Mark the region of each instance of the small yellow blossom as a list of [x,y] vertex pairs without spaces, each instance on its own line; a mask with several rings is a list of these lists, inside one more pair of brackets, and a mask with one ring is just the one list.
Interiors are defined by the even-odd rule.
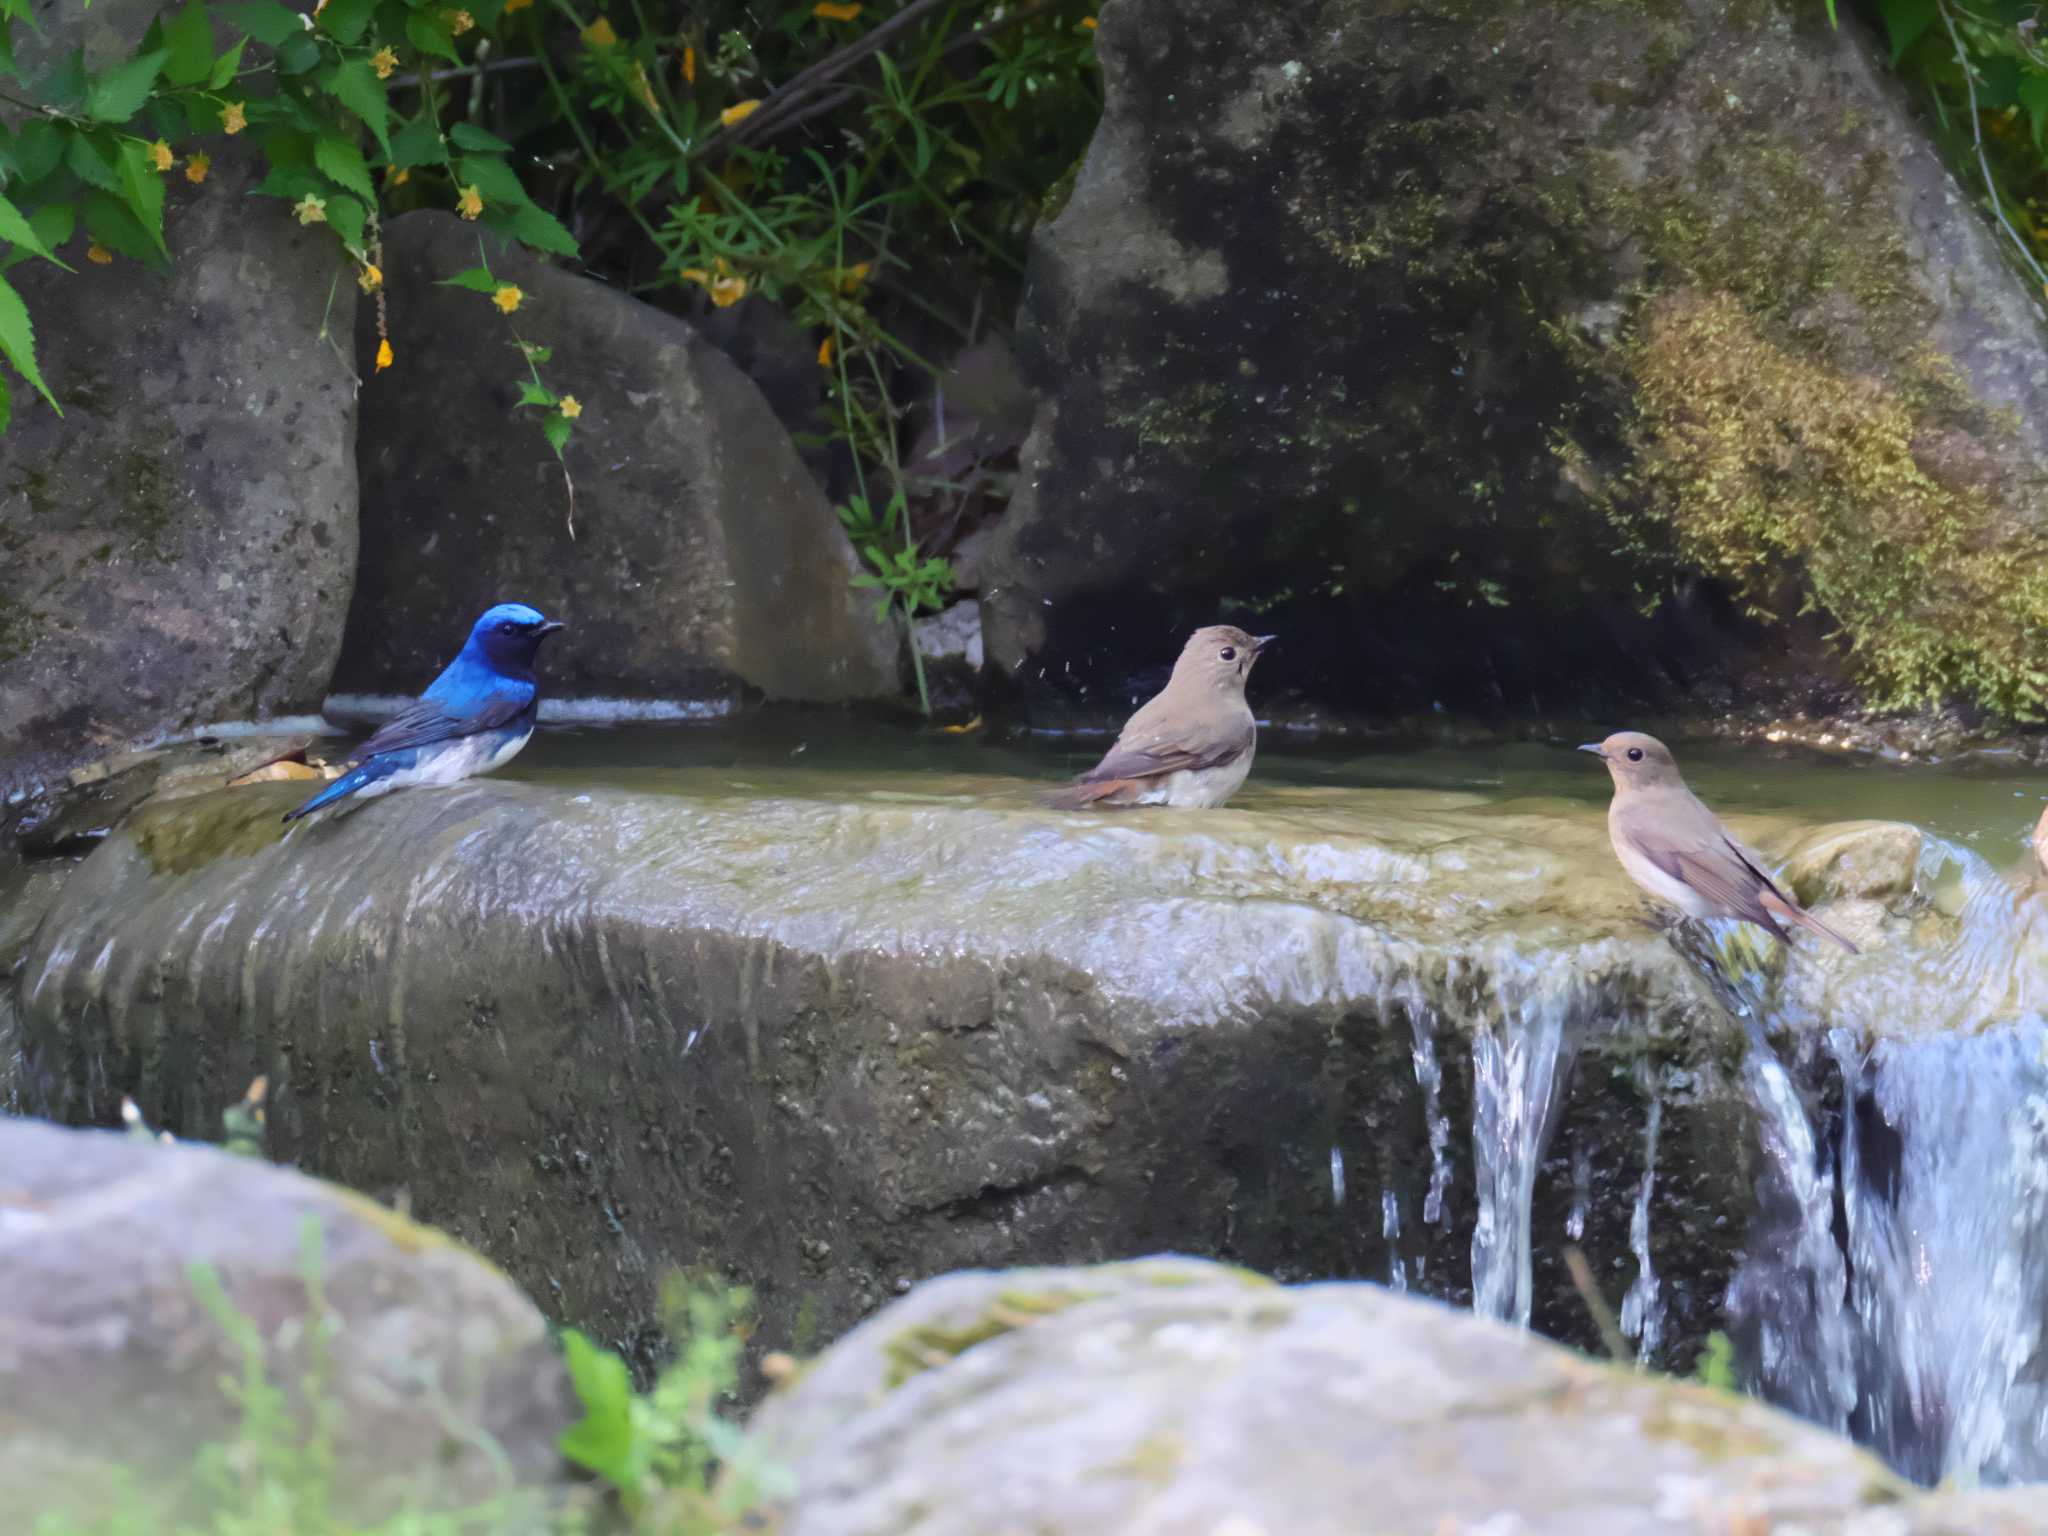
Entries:
[[682,58],[682,72],[686,85],[693,88],[696,80],[696,52],[693,45],[685,45]]
[[850,294],[856,291],[867,278],[872,264],[868,262],[863,262],[850,267],[841,269],[839,273],[839,285],[841,293]]
[[585,43],[592,48],[607,48],[617,44],[618,37],[608,18],[600,16],[596,21],[582,31],[582,37]]
[[748,99],[736,103],[724,109],[720,115],[722,124],[729,128],[743,121],[757,110],[761,104],[760,99]]
[[148,146],[148,152],[153,168],[159,172],[166,172],[175,166],[175,158],[167,142],[161,139]]
[[210,156],[203,152],[195,152],[187,160],[185,174],[188,181],[194,184],[200,184],[206,180],[210,167]]
[[834,357],[834,345],[833,338],[828,335],[821,343],[817,353],[817,364],[822,368],[828,368],[832,366]]
[[1092,32],[1098,30],[1098,18],[1091,16],[1082,19],[1079,24],[1082,29]]
[[483,210],[483,201],[477,186],[467,184],[459,189],[457,211],[463,219],[472,221],[478,218]]
[[294,214],[302,225],[309,225],[326,222],[326,199],[308,193],[294,207]]
[[359,289],[366,295],[372,293],[382,286],[383,278],[380,267],[373,263],[365,263],[357,278]]
[[580,417],[583,411],[581,403],[572,395],[562,396],[559,405],[559,411],[564,418],[572,421]]
[[396,70],[400,61],[394,50],[390,46],[386,45],[373,54],[368,62],[379,79],[388,79]]
[[410,168],[394,167],[387,170],[387,185],[394,187],[405,185],[410,179]]
[[839,3],[839,0],[818,0],[812,11],[813,16],[819,19],[831,21],[849,22],[857,19],[863,9],[862,3]]
[[379,345],[375,361],[375,370],[380,372],[392,366],[394,362],[394,353],[388,339],[382,339]]
[[521,10],[528,8],[533,4],[533,0],[507,0],[501,14],[509,15]]
[[222,110],[220,115],[224,132],[231,136],[240,132],[247,126],[244,103],[230,102]]
[[458,9],[446,14],[446,18],[451,34],[455,36],[463,35],[475,26],[475,20],[467,9]]
[[727,276],[716,279],[709,284],[709,291],[715,306],[721,308],[731,307],[745,297],[748,290],[747,280],[742,277]]
[[87,256],[88,260],[96,264],[103,265],[111,264],[113,257],[111,253],[95,239],[88,245]]
[[492,296],[493,303],[505,314],[509,316],[519,309],[524,298],[523,291],[515,285],[500,285]]

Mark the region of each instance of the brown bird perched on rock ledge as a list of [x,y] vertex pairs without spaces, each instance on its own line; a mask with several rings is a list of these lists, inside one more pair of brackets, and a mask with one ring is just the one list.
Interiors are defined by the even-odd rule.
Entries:
[[1165,687],[1129,719],[1114,746],[1095,767],[1041,802],[1055,808],[1150,805],[1189,809],[1221,807],[1247,778],[1255,750],[1257,725],[1244,695],[1249,672],[1274,636],[1255,637],[1228,625],[1200,628],[1188,639]]
[[1670,750],[1649,735],[1627,731],[1579,748],[1604,759],[1615,785],[1608,818],[1612,847],[1629,878],[1654,898],[1695,918],[1734,918],[1757,924],[1788,944],[1785,922],[1811,930],[1855,955],[1857,946],[1789,899],[1684,783]]

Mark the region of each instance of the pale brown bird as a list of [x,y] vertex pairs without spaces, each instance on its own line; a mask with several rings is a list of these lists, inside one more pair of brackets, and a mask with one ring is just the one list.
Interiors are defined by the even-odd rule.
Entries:
[[2048,808],[2044,808],[2042,815],[2037,822],[2032,843],[2034,854],[2044,876],[2048,876]]
[[1608,818],[1612,847],[1629,878],[1650,895],[1694,918],[1734,918],[1755,923],[1789,944],[1786,922],[1826,937],[1854,955],[1858,946],[1795,904],[1686,786],[1669,749],[1650,735],[1624,731],[1580,748],[1605,760],[1615,785]]
[[1248,776],[1256,745],[1256,722],[1244,695],[1248,676],[1259,655],[1276,637],[1254,637],[1231,625],[1198,629],[1186,643],[1165,687],[1130,718],[1115,744],[1097,766],[1042,802],[1064,810],[1098,806],[1160,805],[1177,808],[1211,808],[1223,805]]

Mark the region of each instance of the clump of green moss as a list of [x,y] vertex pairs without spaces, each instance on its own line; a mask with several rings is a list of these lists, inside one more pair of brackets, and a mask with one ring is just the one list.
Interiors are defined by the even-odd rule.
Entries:
[[883,1348],[888,1368],[887,1385],[891,1390],[925,1370],[943,1366],[967,1350],[1071,1306],[1093,1299],[1096,1293],[1086,1290],[1034,1292],[1006,1290],[979,1316],[956,1328],[933,1323],[909,1328],[889,1340]]

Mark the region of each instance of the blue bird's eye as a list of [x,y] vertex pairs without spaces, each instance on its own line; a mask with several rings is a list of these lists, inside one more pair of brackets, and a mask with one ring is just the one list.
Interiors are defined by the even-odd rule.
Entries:
[[501,622],[499,626],[500,632],[509,635],[516,633],[518,629],[518,625],[509,620]]

